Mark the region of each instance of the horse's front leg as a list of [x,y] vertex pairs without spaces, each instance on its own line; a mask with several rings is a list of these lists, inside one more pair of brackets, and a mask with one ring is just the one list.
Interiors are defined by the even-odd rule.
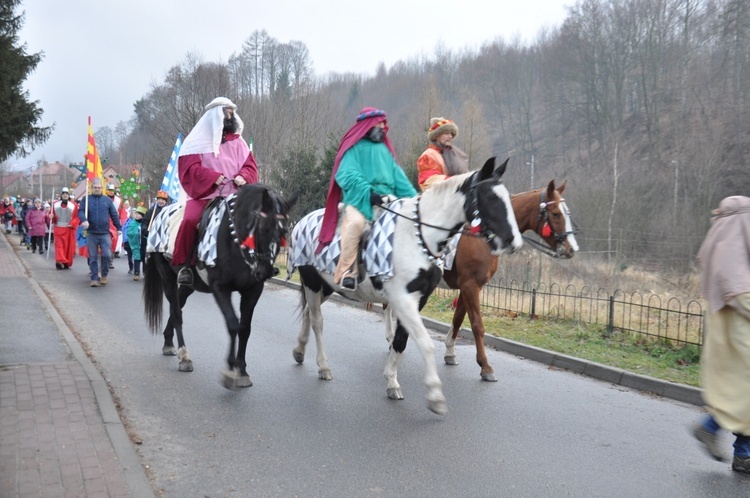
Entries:
[[236,387],[248,387],[252,386],[252,382],[247,371],[246,356],[247,347],[251,331],[253,314],[258,301],[263,291],[264,286],[263,282],[259,282],[248,291],[243,292],[241,296],[240,311],[240,318],[238,335],[237,352],[234,361],[234,370],[238,375],[235,384]]
[[471,327],[475,342],[476,352],[476,360],[480,368],[480,375],[483,381],[492,382],[498,382],[494,371],[487,358],[484,343],[484,335],[485,331],[481,314],[479,298],[481,287],[473,286],[465,287],[461,289],[462,300],[469,317]]
[[438,375],[435,360],[435,346],[426,329],[419,314],[418,304],[413,294],[392,297],[390,303],[397,318],[397,327],[386,370],[386,378],[388,379],[389,368],[398,368],[399,358],[406,346],[406,340],[401,338],[407,334],[412,337],[423,357],[425,368],[425,383],[428,389],[427,400],[428,408],[435,413],[441,415],[447,413],[447,406],[445,397],[442,391],[442,384]]
[[248,387],[253,384],[248,377],[242,380],[236,368],[236,347],[238,334],[240,326],[239,322],[231,302],[231,292],[217,285],[213,285],[212,292],[216,302],[225,319],[225,321],[230,338],[229,350],[227,358],[227,362],[228,368],[222,374],[222,383],[225,388],[230,389],[234,389],[238,387]]
[[466,308],[462,297],[464,292],[460,291],[456,303],[456,308],[453,315],[451,327],[445,337],[445,345],[444,362],[448,365],[458,365],[455,349],[455,345],[458,334],[464,320],[466,313]]

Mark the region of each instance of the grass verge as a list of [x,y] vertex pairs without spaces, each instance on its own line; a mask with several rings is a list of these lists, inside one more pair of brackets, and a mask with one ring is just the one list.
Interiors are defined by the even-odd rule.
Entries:
[[[602,328],[578,322],[567,321],[533,320],[523,316],[514,317],[483,313],[483,318],[486,334],[508,339],[529,345],[664,380],[692,386],[700,386],[699,347],[690,345],[678,347],[663,341],[657,341],[626,333],[615,332],[610,335]],[[452,297],[442,297],[433,293],[422,311],[423,316],[449,324],[453,318]],[[279,278],[286,279],[286,269],[283,265]],[[299,284],[299,275],[295,273],[291,280]],[[470,328],[468,317],[464,321],[464,328]]]
[[[508,339],[548,350],[653,377],[692,386],[700,386],[699,347],[690,345],[678,347],[662,341],[657,341],[626,333],[615,332],[611,334],[601,328],[582,323],[530,319],[520,315],[516,317],[494,315],[483,313],[486,334]],[[421,315],[449,324],[453,316],[452,299],[432,295]],[[469,328],[468,316],[464,321],[464,327]]]

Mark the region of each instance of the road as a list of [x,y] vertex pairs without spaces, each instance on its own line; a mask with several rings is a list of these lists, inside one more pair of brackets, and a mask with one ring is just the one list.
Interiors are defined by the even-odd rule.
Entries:
[[[162,337],[149,335],[142,314],[140,283],[127,276],[125,259],[116,259],[106,288],[90,288],[82,257],[70,271],[55,271],[53,262],[20,255],[95,361],[112,388],[155,489],[165,496],[300,496],[304,497],[403,496],[531,496],[686,497],[749,496],[750,479],[732,472],[729,465],[706,458],[686,429],[702,415],[698,407],[647,395],[495,351],[488,351],[500,382],[482,383],[476,371],[473,345],[463,341],[457,348],[459,367],[442,365],[442,344],[437,344],[437,362],[449,408],[447,416],[437,416],[426,409],[422,361],[413,344],[407,349],[399,376],[406,400],[388,401],[382,373],[387,354],[381,315],[334,302],[324,305],[326,347],[335,380],[328,382],[317,379],[314,341],[309,344],[305,364],[298,366],[292,357],[298,331],[297,291],[278,284],[268,284],[256,311],[248,356],[248,371],[255,385],[239,392],[227,391],[218,384],[229,342],[223,319],[210,295],[193,294],[185,308],[186,338],[196,368],[192,373],[177,372],[177,358],[161,356]],[[725,438],[727,453],[731,454],[731,439]]]

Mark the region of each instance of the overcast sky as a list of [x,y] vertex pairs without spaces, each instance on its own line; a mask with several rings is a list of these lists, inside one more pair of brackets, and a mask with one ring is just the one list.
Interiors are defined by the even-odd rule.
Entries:
[[134,101],[146,95],[154,82],[161,82],[169,68],[182,62],[189,52],[200,54],[206,61],[226,62],[231,54],[240,52],[243,41],[254,31],[264,29],[280,42],[301,41],[307,46],[317,75],[348,72],[373,74],[380,61],[390,68],[395,62],[423,55],[430,58],[438,44],[455,51],[467,48],[474,49],[499,37],[509,41],[519,36],[522,41],[534,40],[540,28],[558,27],[574,0],[381,0],[377,1],[337,0],[226,0],[222,2],[202,0],[24,0],[21,7],[27,15],[18,41],[27,44],[27,53],[44,52],[44,58],[25,84],[31,99],[39,101],[44,113],[42,126],[55,124],[56,128],[51,138],[28,157],[10,160],[17,170],[32,167],[38,160],[70,162],[81,161],[86,145],[87,117],[91,116],[94,130],[107,126],[114,129],[117,123],[131,119]]

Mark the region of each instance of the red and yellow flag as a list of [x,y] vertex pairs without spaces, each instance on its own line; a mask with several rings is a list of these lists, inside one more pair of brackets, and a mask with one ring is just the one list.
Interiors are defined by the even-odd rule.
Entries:
[[95,178],[100,178],[102,182],[102,186],[104,186],[103,170],[97,148],[91,123],[91,118],[89,115],[88,120],[88,141],[86,157],[86,175],[89,184]]

